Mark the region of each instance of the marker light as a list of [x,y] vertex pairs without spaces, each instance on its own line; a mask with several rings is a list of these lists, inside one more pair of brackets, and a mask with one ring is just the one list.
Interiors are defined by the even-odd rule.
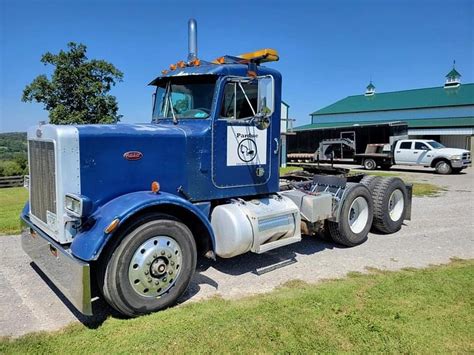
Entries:
[[162,73],[161,71],[162,75],[165,75],[170,71],[166,70],[162,70]]
[[252,61],[256,61],[262,63],[264,62],[277,61],[279,60],[279,56],[277,51],[273,49],[268,48],[264,49],[263,49],[252,52],[246,53],[237,56],[240,58]]
[[186,66],[186,65],[184,61],[179,61],[176,65],[178,66],[176,67],[183,68]]
[[195,59],[191,62],[193,66],[200,66],[201,62],[200,60],[196,58],[197,59]]
[[114,231],[118,226],[120,222],[121,221],[117,218],[115,218],[104,230],[105,233],[108,234]]
[[170,66],[170,70],[172,70],[172,71],[176,69],[177,68],[176,64],[171,64]]
[[160,185],[157,181],[153,181],[151,185],[151,191],[154,193],[158,193],[160,189]]

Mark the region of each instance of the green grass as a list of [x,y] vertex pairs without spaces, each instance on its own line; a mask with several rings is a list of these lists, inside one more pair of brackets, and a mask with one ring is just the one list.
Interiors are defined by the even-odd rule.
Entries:
[[290,166],[286,166],[288,167],[281,167],[280,170],[280,175],[286,174],[294,171],[298,171],[302,170],[302,168]]
[[16,234],[20,233],[20,222],[19,217],[20,213],[24,206],[24,205],[28,198],[28,192],[25,188],[21,187],[17,187],[15,188],[4,188],[0,189],[0,234]]
[[449,265],[419,270],[410,269],[398,272],[385,272],[374,270],[368,275],[353,273],[346,279],[323,282],[317,285],[309,285],[300,281],[294,281],[268,294],[230,301],[217,298],[173,308],[147,316],[129,320],[109,318],[98,329],[89,329],[79,324],[71,326],[59,332],[28,335],[16,340],[3,340],[0,344],[0,353],[174,353],[308,353],[321,352],[398,353],[472,353],[474,349],[474,313],[472,309],[474,294],[472,283],[474,276],[474,262],[457,260]]

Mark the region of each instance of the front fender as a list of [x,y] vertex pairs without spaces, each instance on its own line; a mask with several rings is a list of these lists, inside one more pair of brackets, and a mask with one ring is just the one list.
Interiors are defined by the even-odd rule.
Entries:
[[102,250],[109,240],[114,237],[114,232],[108,234],[104,232],[105,228],[117,217],[120,221],[119,226],[123,224],[133,215],[148,207],[160,205],[175,205],[186,209],[196,215],[207,229],[214,244],[214,235],[208,218],[199,208],[188,201],[178,196],[163,192],[157,194],[147,191],[139,191],[120,196],[110,201],[106,204],[102,206],[91,216],[95,221],[94,225],[89,229],[79,233],[75,236],[71,245],[71,251],[73,255],[85,261],[97,260]]

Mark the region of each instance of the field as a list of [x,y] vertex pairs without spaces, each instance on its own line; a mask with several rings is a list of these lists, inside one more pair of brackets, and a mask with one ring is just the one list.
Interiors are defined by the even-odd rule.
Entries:
[[25,188],[21,187],[14,188],[6,188],[0,189],[0,234],[17,234],[20,232],[20,228],[19,215],[28,197],[28,192]]
[[149,353],[153,352],[188,353],[312,353],[316,352],[407,353],[469,353],[474,351],[474,315],[472,311],[474,267],[474,261],[457,260],[446,266],[439,266],[421,270],[410,269],[397,272],[384,272],[372,269],[370,274],[351,274],[347,279],[328,281],[314,285],[293,281],[270,293],[232,301],[217,298],[173,308],[147,316],[134,319],[109,318],[96,329],[90,329],[80,324],[71,326],[60,332],[32,334],[12,341],[6,339],[0,343],[0,353],[84,353]]

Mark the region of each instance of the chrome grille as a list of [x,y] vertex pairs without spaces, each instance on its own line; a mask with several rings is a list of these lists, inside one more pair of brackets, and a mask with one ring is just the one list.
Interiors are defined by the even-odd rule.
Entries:
[[47,225],[47,210],[56,214],[56,197],[55,166],[55,154],[53,142],[30,140],[29,143],[30,187],[30,207],[31,213],[42,221]]

